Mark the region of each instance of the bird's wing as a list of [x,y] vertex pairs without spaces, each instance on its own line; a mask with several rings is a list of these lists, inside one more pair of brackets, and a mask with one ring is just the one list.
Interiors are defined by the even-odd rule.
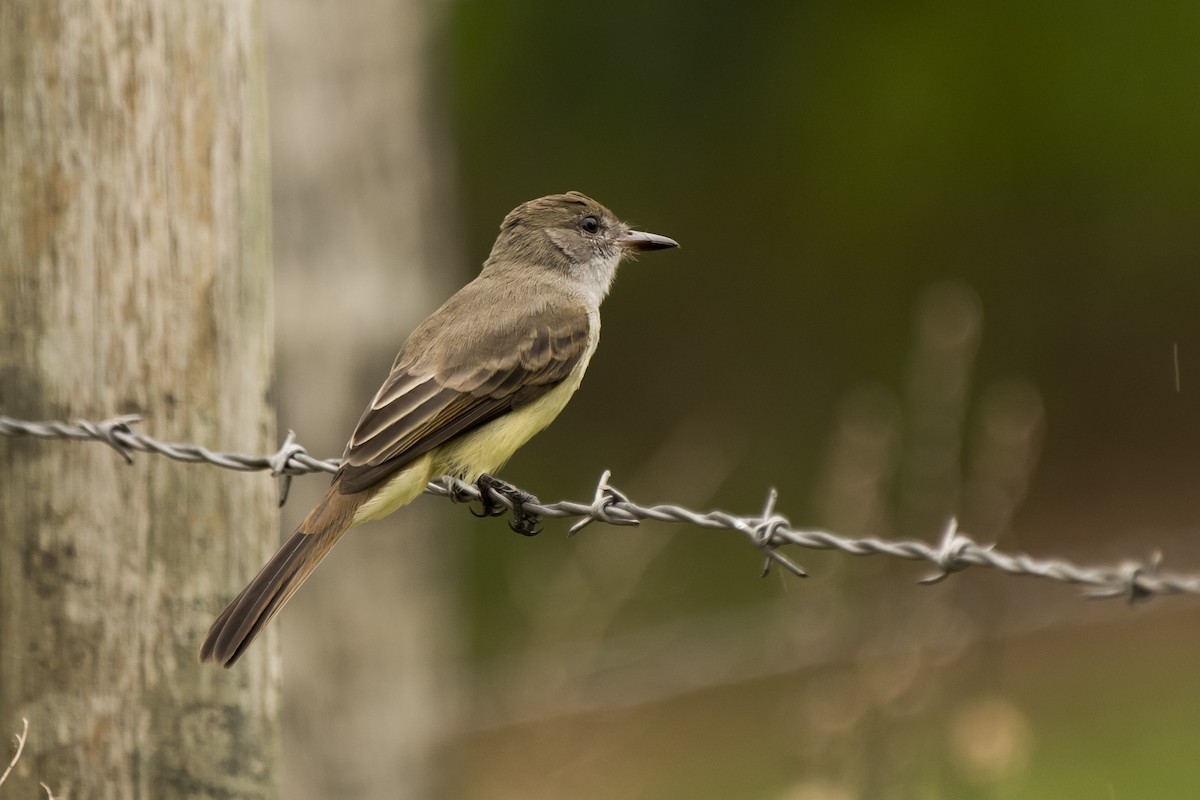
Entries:
[[347,447],[342,466],[336,478],[343,494],[359,492],[376,485],[418,457],[453,438],[535,400],[567,378],[586,353],[589,335],[586,308],[544,307],[539,313],[518,318],[492,313],[490,323],[468,322],[420,336],[415,332],[398,357],[390,375],[360,419]]

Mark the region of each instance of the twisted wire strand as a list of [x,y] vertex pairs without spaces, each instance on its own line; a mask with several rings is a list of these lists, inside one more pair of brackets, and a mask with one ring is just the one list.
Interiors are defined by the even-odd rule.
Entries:
[[[938,544],[912,539],[848,538],[828,531],[794,529],[786,517],[775,513],[777,494],[771,489],[761,514],[749,518],[718,510],[699,512],[674,504],[639,505],[610,484],[607,470],[601,476],[591,503],[564,500],[552,503],[525,503],[523,511],[551,518],[575,518],[568,535],[574,535],[592,523],[629,526],[645,521],[686,524],[711,529],[726,529],[741,532],[764,554],[764,575],[775,565],[803,578],[804,570],[778,549],[786,545],[815,550],[833,550],[856,556],[880,555],[933,564],[938,570],[920,581],[923,585],[939,582],[952,573],[971,567],[991,568],[1008,574],[1029,576],[1084,586],[1086,597],[1100,599],[1123,598],[1133,603],[1161,595],[1200,594],[1200,574],[1186,574],[1161,570],[1161,554],[1156,552],[1144,561],[1129,560],[1113,565],[1082,566],[1061,558],[1039,558],[1023,553],[1005,553],[988,544],[979,544],[958,530],[955,520],[950,520]],[[286,498],[290,477],[316,472],[336,473],[340,460],[314,458],[298,443],[290,430],[281,448],[273,454],[258,456],[213,451],[199,445],[163,442],[131,429],[141,417],[128,415],[99,422],[31,422],[0,416],[0,435],[105,442],[131,463],[133,452],[155,453],[184,463],[204,463],[239,471],[266,471],[285,480],[280,503]],[[445,476],[428,484],[425,492],[460,502],[480,501],[479,486]],[[512,510],[510,498],[491,489],[492,500]]]

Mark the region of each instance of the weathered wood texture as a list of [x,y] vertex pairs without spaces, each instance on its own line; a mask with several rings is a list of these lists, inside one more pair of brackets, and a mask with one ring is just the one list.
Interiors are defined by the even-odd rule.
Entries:
[[[271,281],[263,42],[258,4],[229,0],[189,3],[166,0],[6,0],[0,4],[0,409],[13,417],[39,419],[103,418],[130,412],[145,414],[144,430],[158,437],[253,452],[273,450]],[[211,617],[275,546],[277,521],[271,479],[141,456],[129,467],[109,448],[89,444],[0,439],[0,739],[30,718],[29,742],[4,796],[38,797],[42,780],[60,798],[274,797],[278,792],[278,660],[269,641],[230,673],[198,666],[195,649]]]

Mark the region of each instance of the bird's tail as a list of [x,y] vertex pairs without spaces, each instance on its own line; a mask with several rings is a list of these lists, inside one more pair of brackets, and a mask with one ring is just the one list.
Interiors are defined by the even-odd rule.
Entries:
[[341,494],[335,485],[257,575],[212,623],[201,646],[200,661],[216,663],[228,668],[238,660],[246,649],[287,602],[351,526],[358,503]]

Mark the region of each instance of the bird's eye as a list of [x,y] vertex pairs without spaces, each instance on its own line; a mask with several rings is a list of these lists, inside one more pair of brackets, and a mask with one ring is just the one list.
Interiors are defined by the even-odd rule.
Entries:
[[596,233],[599,228],[599,222],[594,216],[586,216],[581,221],[580,226],[585,232],[592,233]]

